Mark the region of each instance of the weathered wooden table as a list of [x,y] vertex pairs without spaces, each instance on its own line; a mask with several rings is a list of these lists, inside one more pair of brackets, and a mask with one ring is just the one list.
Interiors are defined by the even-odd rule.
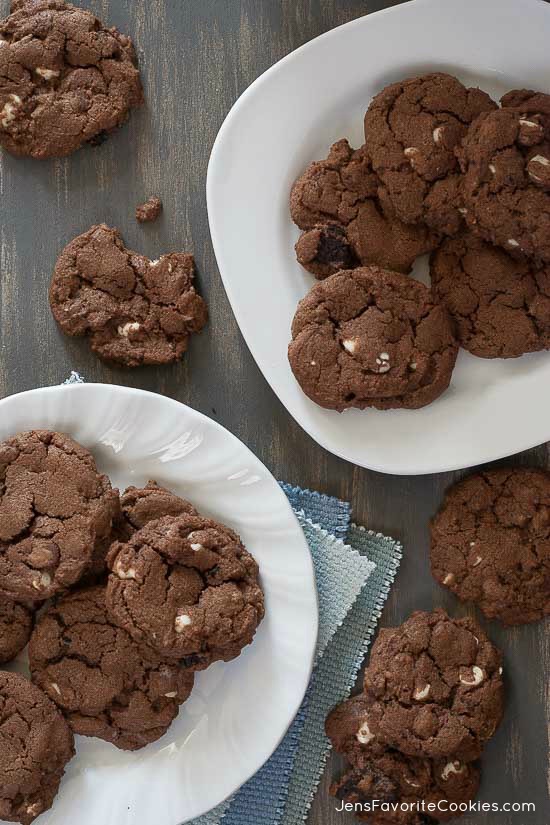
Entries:
[[[75,368],[89,380],[124,384],[164,393],[213,417],[243,440],[270,468],[275,476],[351,500],[356,521],[400,539],[406,548],[403,563],[382,620],[385,626],[403,620],[412,610],[442,605],[458,616],[466,610],[432,581],[428,564],[428,523],[453,475],[422,477],[390,477],[358,469],[329,455],[300,430],[268,387],[245,346],[225,296],[209,238],[205,197],[206,162],[219,127],[235,99],[261,72],[302,43],[335,26],[395,3],[379,0],[79,0],[135,39],[146,89],[147,107],[132,115],[131,122],[101,147],[82,151],[68,159],[49,162],[22,161],[0,152],[0,396],[62,381]],[[101,221],[120,228],[129,246],[153,257],[172,249],[194,250],[200,274],[200,287],[210,306],[211,320],[207,330],[193,341],[189,355],[180,366],[130,371],[108,368],[94,357],[83,342],[61,337],[48,309],[47,290],[56,255],[72,236]],[[507,718],[484,755],[481,799],[494,803],[536,802],[537,813],[489,813],[464,816],[464,825],[547,825],[550,821],[548,751],[550,645],[544,624],[505,631],[495,623],[487,625],[490,635],[505,651],[508,694]],[[353,823],[353,817],[339,814],[327,792],[331,775],[340,768],[334,758],[319,789],[309,821],[318,825]],[[161,221],[148,227],[138,227],[133,216],[134,207],[152,193],[161,195],[165,208]],[[543,446],[512,461],[547,467],[547,448]]]

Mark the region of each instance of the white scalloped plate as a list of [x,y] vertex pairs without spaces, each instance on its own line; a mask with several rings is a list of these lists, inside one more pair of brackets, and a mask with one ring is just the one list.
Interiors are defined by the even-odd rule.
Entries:
[[259,563],[266,600],[266,616],[251,646],[233,663],[217,663],[197,677],[192,696],[162,739],[133,754],[96,739],[77,737],[77,755],[69,765],[53,809],[40,817],[40,825],[71,823],[87,825],[177,825],[203,813],[220,803],[256,772],[275,750],[299,708],[310,678],[317,636],[317,599],[312,561],[304,535],[282,490],[263,464],[236,438],[218,424],[178,402],[145,391],[115,386],[87,384],[35,390],[0,400],[0,440],[18,432],[40,427],[65,432],[93,451],[100,470],[109,474],[114,486],[140,485],[152,478],[192,501],[203,512],[234,527]]
[[[288,201],[291,185],[310,160],[325,157],[330,143],[345,135],[357,147],[363,142],[362,125],[364,112],[374,94],[397,79],[437,69],[453,73],[469,85],[478,85],[497,97],[514,86],[550,90],[550,6],[540,0],[415,0],[346,24],[306,44],[268,70],[238,100],[220,130],[210,159],[207,187],[209,219],[217,260],[228,296],[243,335],[262,372],[286,408],[307,433],[329,451],[356,464],[388,473],[411,474],[440,472],[487,462],[550,440],[550,354],[542,353],[511,360],[486,361],[461,351],[450,389],[436,402],[420,411],[348,411],[342,414],[321,409],[304,396],[290,371],[286,354],[295,306],[315,281],[296,264],[293,247],[299,233],[289,219]],[[428,271],[424,262],[415,274],[424,279]]]

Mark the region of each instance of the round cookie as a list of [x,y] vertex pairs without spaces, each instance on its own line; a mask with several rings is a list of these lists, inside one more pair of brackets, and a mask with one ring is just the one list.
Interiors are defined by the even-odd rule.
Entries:
[[190,334],[201,331],[207,320],[206,304],[193,287],[195,269],[193,255],[173,252],[154,261],[126,249],[119,232],[102,224],[91,228],[68,244],[57,261],[50,288],[50,304],[54,317],[64,333],[70,336],[88,335],[92,350],[104,359],[127,367],[167,364],[179,360],[187,350]]
[[333,145],[326,160],[311,163],[293,186],[290,199],[291,215],[295,223],[305,231],[296,245],[297,258],[300,264],[317,277],[321,279],[342,269],[348,269],[362,265],[374,265],[406,273],[411,270],[416,258],[435,248],[438,238],[423,226],[407,226],[397,219],[391,203],[379,189],[380,181],[372,171],[369,157],[364,147],[354,151],[346,140],[342,139]]
[[433,301],[430,291],[421,283],[401,274],[370,267],[340,272],[315,285],[298,306],[292,325],[292,338],[288,353],[291,368],[302,389],[311,400],[323,407],[340,411],[349,408],[375,407],[379,409],[401,408],[414,409],[430,403],[448,387],[458,350],[448,312]]
[[374,701],[366,710],[365,723],[369,734],[406,755],[435,759],[471,761],[479,757],[486,742],[492,737],[503,715],[502,657],[477,624],[470,618],[452,620],[443,610],[439,609],[431,613],[415,612],[399,627],[381,630],[374,645],[364,679],[367,696]]
[[375,172],[379,175],[398,218],[405,223],[425,223],[440,234],[453,235],[460,229],[459,168],[455,152],[470,125],[479,114],[496,108],[496,104],[482,90],[465,88],[455,77],[442,73],[433,73],[397,82],[387,87],[374,98],[365,115],[365,144]]
[[447,493],[442,506],[431,525],[431,563],[433,576],[462,600],[476,603],[488,618],[496,618],[510,626],[536,621],[550,614],[550,473],[539,469],[515,468],[485,471],[471,476],[453,486]]
[[106,611],[104,585],[79,590],[59,599],[40,618],[32,635],[29,647],[29,661],[33,681],[61,708],[74,732],[103,739],[125,750],[136,750],[161,737],[178,714],[179,707],[190,695],[194,680],[194,674],[175,663],[168,663],[150,649],[135,642],[125,630],[113,624]]
[[66,435],[48,431],[33,431],[16,435],[0,444],[0,593],[14,601],[42,601],[76,583],[89,565],[97,543],[101,543],[109,534],[118,506],[118,492],[112,490],[108,478],[98,472],[93,457],[89,452]]
[[367,805],[373,801],[402,803],[412,806],[423,800],[426,805],[434,806],[428,817],[433,821],[444,821],[456,815],[448,809],[450,803],[465,803],[474,798],[478,790],[480,773],[476,765],[455,760],[434,761],[417,757],[407,756],[371,738],[366,722],[366,713],[371,701],[362,694],[343,703],[333,710],[326,721],[326,731],[336,751],[344,756],[351,766],[340,780],[331,786],[330,792],[342,801],[365,806],[365,811],[356,810],[356,815],[367,820],[373,825],[419,825],[424,821],[416,810],[386,810],[376,809],[367,815]]
[[9,663],[27,644],[31,634],[33,623],[33,612],[24,605],[2,598],[0,602],[0,664]]
[[466,209],[466,220],[476,233],[492,244],[502,247],[510,254],[532,258],[536,263],[550,263],[550,95],[521,92],[512,92],[503,99],[504,108],[484,114],[476,121],[463,141],[460,158],[464,174],[463,193]]
[[58,790],[65,766],[74,754],[74,739],[69,727],[57,708],[40,689],[18,674],[0,671],[0,713],[2,720],[0,731],[0,819],[28,825],[42,813],[51,807]]
[[0,144],[13,154],[41,158],[66,156],[88,142],[99,142],[126,120],[130,109],[143,104],[143,94],[132,41],[114,28],[106,28],[91,12],[58,0],[28,0],[12,5],[13,10],[9,17],[0,22]]
[[446,240],[431,257],[431,278],[432,290],[439,301],[446,306],[453,319],[460,345],[475,355],[486,358],[508,358],[550,348],[550,265],[538,268],[526,261],[513,258],[497,247],[492,246],[471,232],[466,232]]
[[184,666],[199,671],[218,660],[228,661],[238,656],[244,647],[251,643],[257,628],[264,615],[264,599],[258,580],[258,565],[232,530],[200,515],[187,514],[178,516],[167,516],[145,525],[126,542],[113,545],[107,559],[111,573],[108,580],[107,605],[113,619],[137,641],[147,643],[161,655],[181,660]]

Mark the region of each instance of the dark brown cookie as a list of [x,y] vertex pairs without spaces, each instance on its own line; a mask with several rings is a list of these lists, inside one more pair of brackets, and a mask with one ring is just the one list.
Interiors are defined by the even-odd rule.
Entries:
[[333,145],[326,160],[311,163],[293,186],[290,202],[292,219],[300,228],[306,230],[296,245],[297,260],[310,272],[321,279],[340,270],[362,265],[374,265],[406,273],[410,271],[417,257],[435,248],[438,237],[422,226],[407,226],[397,219],[392,205],[383,192],[379,195],[380,180],[372,171],[369,157],[364,147],[354,152],[347,140],[343,139]]
[[39,688],[18,674],[0,672],[0,792],[0,819],[28,825],[43,812],[51,807],[58,790],[65,766],[74,754],[74,742],[72,733],[58,709]]
[[162,202],[160,198],[156,196],[151,196],[148,200],[136,208],[136,220],[141,223],[146,222],[153,222],[157,220],[162,210]]
[[187,349],[190,335],[201,330],[207,321],[206,305],[193,286],[195,270],[193,255],[173,252],[154,261],[126,249],[119,232],[104,225],[98,225],[74,239],[63,251],[57,262],[50,289],[50,305],[54,316],[64,333],[71,336],[88,335],[92,349],[103,359],[130,367],[155,364],[166,364],[180,359]]
[[65,435],[47,431],[34,431],[20,434],[0,444],[0,592],[10,599],[23,601],[44,600],[77,582],[90,563],[95,545],[109,535],[118,506],[118,492],[112,490],[108,478],[98,472],[93,457],[87,450]]
[[13,660],[17,655],[27,644],[31,634],[33,623],[33,612],[23,605],[1,597],[0,602],[0,665]]
[[539,469],[515,468],[487,471],[473,475],[455,485],[448,491],[442,506],[431,525],[431,560],[433,576],[463,600],[476,603],[489,618],[496,618],[511,626],[536,621],[550,614],[550,473]]
[[439,609],[432,613],[415,612],[399,627],[381,630],[373,647],[368,667],[365,673],[365,691],[373,702],[366,712],[366,725],[372,736],[407,755],[437,759],[470,761],[478,758],[487,740],[491,738],[501,720],[503,712],[502,657],[477,624],[470,618],[455,620]]
[[135,642],[125,630],[113,624],[105,610],[105,586],[96,586],[78,591],[59,599],[41,616],[33,633],[29,647],[29,657],[32,679],[62,710],[74,732],[103,739],[125,750],[136,750],[161,737],[178,714],[179,706],[190,696],[195,675],[174,662],[168,663],[150,649]]
[[424,223],[441,234],[451,235],[457,233],[461,223],[458,177],[459,169],[455,151],[473,121],[479,114],[496,108],[496,104],[482,90],[465,88],[455,77],[442,73],[434,73],[397,82],[387,87],[373,99],[365,116],[365,144],[372,160],[372,166],[382,181],[398,217],[405,223]]
[[314,286],[298,306],[292,326],[292,341],[289,347],[289,361],[295,376],[306,395],[322,407],[341,411],[350,407],[403,408],[414,409],[430,403],[448,387],[458,350],[447,310],[434,303],[430,291],[421,283],[404,275],[371,267],[339,272]]
[[513,255],[530,257],[538,263],[550,263],[550,95],[527,92],[514,92],[502,99],[504,108],[483,115],[475,122],[463,142],[460,154],[461,163],[465,174],[463,189],[468,224],[483,238]]
[[226,527],[199,515],[187,514],[179,516],[168,516],[147,524],[131,537],[128,542],[114,544],[107,559],[111,573],[108,580],[107,605],[114,620],[139,642],[145,642],[164,656],[181,660],[185,667],[200,671],[216,660],[228,661],[239,655],[242,649],[251,642],[264,613],[264,599],[258,580],[258,566],[235,533]]
[[11,15],[0,23],[0,144],[13,154],[41,158],[66,156],[87,142],[99,141],[125,121],[131,108],[143,104],[143,94],[132,41],[114,28],[106,28],[91,12],[58,0],[29,0],[17,4]]
[[550,348],[550,266],[537,267],[524,260],[514,259],[499,248],[492,246],[471,232],[465,231],[454,238],[446,240],[433,255],[431,261],[431,279],[433,294],[446,306],[454,321],[461,346],[478,356],[486,358],[508,358]]
[[[432,760],[405,755],[371,738],[367,723],[367,712],[372,700],[361,694],[336,707],[326,720],[326,731],[336,751],[344,756],[351,766],[340,780],[332,785],[331,793],[343,802],[354,804],[356,815],[374,825],[419,825],[423,822],[448,820],[456,815],[448,809],[450,803],[464,803],[474,798],[479,788],[479,768],[471,763],[464,763],[457,760]],[[435,807],[424,820],[415,809],[384,810],[379,803],[387,802],[413,806],[422,801]],[[378,804],[369,814],[368,809],[376,799]]]

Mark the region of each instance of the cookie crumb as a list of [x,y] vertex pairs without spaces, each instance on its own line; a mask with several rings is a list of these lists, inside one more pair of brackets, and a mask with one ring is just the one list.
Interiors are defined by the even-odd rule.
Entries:
[[163,208],[161,199],[156,196],[151,196],[148,200],[137,207],[135,215],[137,221],[141,223],[148,222],[153,222],[157,220]]

